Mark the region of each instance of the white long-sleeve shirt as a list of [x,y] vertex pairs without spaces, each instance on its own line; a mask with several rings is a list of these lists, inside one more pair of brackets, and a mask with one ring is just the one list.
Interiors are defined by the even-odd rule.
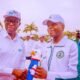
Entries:
[[25,62],[24,55],[25,57],[24,49],[24,45],[22,40],[17,36],[12,40],[7,34],[3,34],[5,35],[2,37],[0,37],[0,72],[3,73],[12,73],[13,69],[16,68],[23,68],[24,62],[25,64],[24,60]]
[[78,74],[77,71],[78,57],[78,49],[77,45],[74,41],[70,40],[65,36],[66,37],[62,37],[64,38],[57,44],[52,45],[54,44],[52,43],[53,44],[49,43],[47,46],[47,47],[44,48],[43,56],[42,67],[47,70],[48,74],[47,76],[47,80],[55,80],[55,78],[69,79],[70,78],[76,78]]

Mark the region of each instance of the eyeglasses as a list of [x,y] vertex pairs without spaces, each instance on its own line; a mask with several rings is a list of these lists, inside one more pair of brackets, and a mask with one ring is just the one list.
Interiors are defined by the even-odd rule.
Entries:
[[14,23],[15,24],[19,23],[19,20],[17,19],[5,19],[5,22],[8,23]]

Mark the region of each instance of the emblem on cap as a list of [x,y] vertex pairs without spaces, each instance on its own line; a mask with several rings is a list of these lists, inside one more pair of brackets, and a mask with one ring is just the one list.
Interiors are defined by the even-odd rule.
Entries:
[[18,11],[12,10],[8,11],[4,16],[5,18],[10,16],[15,17],[19,19],[21,19],[21,15]]

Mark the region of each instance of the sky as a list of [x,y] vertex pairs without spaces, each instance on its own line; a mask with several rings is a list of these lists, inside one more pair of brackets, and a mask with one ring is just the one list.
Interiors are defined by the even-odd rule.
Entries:
[[66,30],[71,31],[77,31],[75,30],[80,29],[80,0],[1,0],[0,3],[0,21],[3,22],[3,14],[4,16],[6,12],[10,10],[16,10],[20,12],[21,14],[22,19],[22,23],[20,27],[22,30],[25,26],[25,24],[29,24],[33,22],[37,25],[39,29],[39,33],[41,34],[45,34],[47,31],[47,27],[42,24],[43,20],[47,19],[50,15],[54,14],[58,14],[62,16],[64,18],[65,24],[65,30],[68,31]]

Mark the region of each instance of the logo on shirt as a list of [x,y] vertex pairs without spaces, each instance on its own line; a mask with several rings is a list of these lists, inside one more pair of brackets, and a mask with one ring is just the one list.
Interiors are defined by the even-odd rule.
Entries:
[[22,51],[21,47],[20,49],[18,49],[19,52],[23,52]]
[[64,57],[64,52],[62,51],[58,51],[56,55],[56,57],[60,59]]

